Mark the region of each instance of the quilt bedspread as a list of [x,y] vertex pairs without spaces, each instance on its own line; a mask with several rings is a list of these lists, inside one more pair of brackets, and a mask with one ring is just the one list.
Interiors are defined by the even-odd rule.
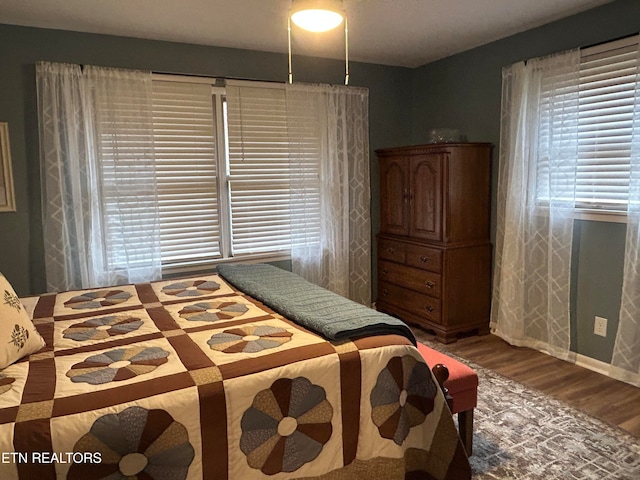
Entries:
[[215,275],[176,280],[52,294],[23,299],[47,345],[43,350],[0,371],[0,479],[202,479],[381,478],[469,479],[469,465],[443,397],[418,351],[403,337],[395,335],[373,336],[352,341],[330,342],[274,312]]

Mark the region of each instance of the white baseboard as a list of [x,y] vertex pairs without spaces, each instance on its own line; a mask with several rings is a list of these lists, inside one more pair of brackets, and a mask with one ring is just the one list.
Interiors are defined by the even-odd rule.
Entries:
[[575,364],[582,367],[596,372],[606,376],[610,376],[611,365],[607,363],[581,354],[577,354]]

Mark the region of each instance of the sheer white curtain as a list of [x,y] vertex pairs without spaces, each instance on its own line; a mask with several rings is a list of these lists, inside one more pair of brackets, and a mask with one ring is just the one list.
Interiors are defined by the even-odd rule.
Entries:
[[42,62],[36,67],[40,132],[43,213],[47,286],[49,291],[77,289],[153,280],[161,278],[161,270],[153,146],[151,106],[151,73],[102,68]]
[[518,63],[504,69],[498,190],[496,252],[491,319],[492,330],[511,344],[535,348],[564,359],[570,359],[574,356],[570,351],[570,286],[577,143],[578,86],[580,57],[578,50],[552,56]]
[[292,270],[310,281],[360,303],[370,305],[371,301],[370,269],[371,265],[370,185],[368,123],[368,90],[354,87],[292,84],[286,87],[292,182]]
[[74,289],[89,286],[92,282],[93,263],[91,250],[92,211],[96,206],[92,201],[91,192],[97,191],[97,186],[89,172],[89,152],[86,116],[84,109],[84,85],[80,66],[63,64],[39,63],[36,67],[40,136],[44,243],[47,287],[48,291]]
[[628,207],[627,214],[627,227],[624,266],[623,287],[619,323],[612,358],[610,373],[612,377],[619,379],[640,387],[640,46],[638,52],[638,67],[636,75],[636,83],[634,99],[634,109]]

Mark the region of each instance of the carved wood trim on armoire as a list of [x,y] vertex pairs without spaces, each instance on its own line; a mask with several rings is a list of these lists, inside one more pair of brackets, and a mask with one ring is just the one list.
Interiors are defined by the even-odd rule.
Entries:
[[485,334],[489,332],[490,284],[492,250],[490,240],[491,145],[487,143],[459,143],[455,144],[434,144],[376,150],[380,164],[380,214],[381,228],[378,237],[378,292],[376,305],[378,309],[434,332],[439,341],[449,343],[456,340],[461,334],[472,333]]

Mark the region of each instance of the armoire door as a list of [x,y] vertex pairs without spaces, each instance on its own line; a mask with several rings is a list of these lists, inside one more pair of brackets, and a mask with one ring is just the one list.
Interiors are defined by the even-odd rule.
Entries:
[[407,157],[395,157],[391,158],[382,158],[380,162],[380,182],[381,190],[380,194],[381,202],[380,210],[381,232],[400,235],[408,235],[409,231],[409,173],[408,168],[409,162]]
[[413,156],[410,163],[410,227],[409,236],[435,241],[441,241],[443,234],[442,229],[443,207],[443,164],[445,153],[430,153]]

